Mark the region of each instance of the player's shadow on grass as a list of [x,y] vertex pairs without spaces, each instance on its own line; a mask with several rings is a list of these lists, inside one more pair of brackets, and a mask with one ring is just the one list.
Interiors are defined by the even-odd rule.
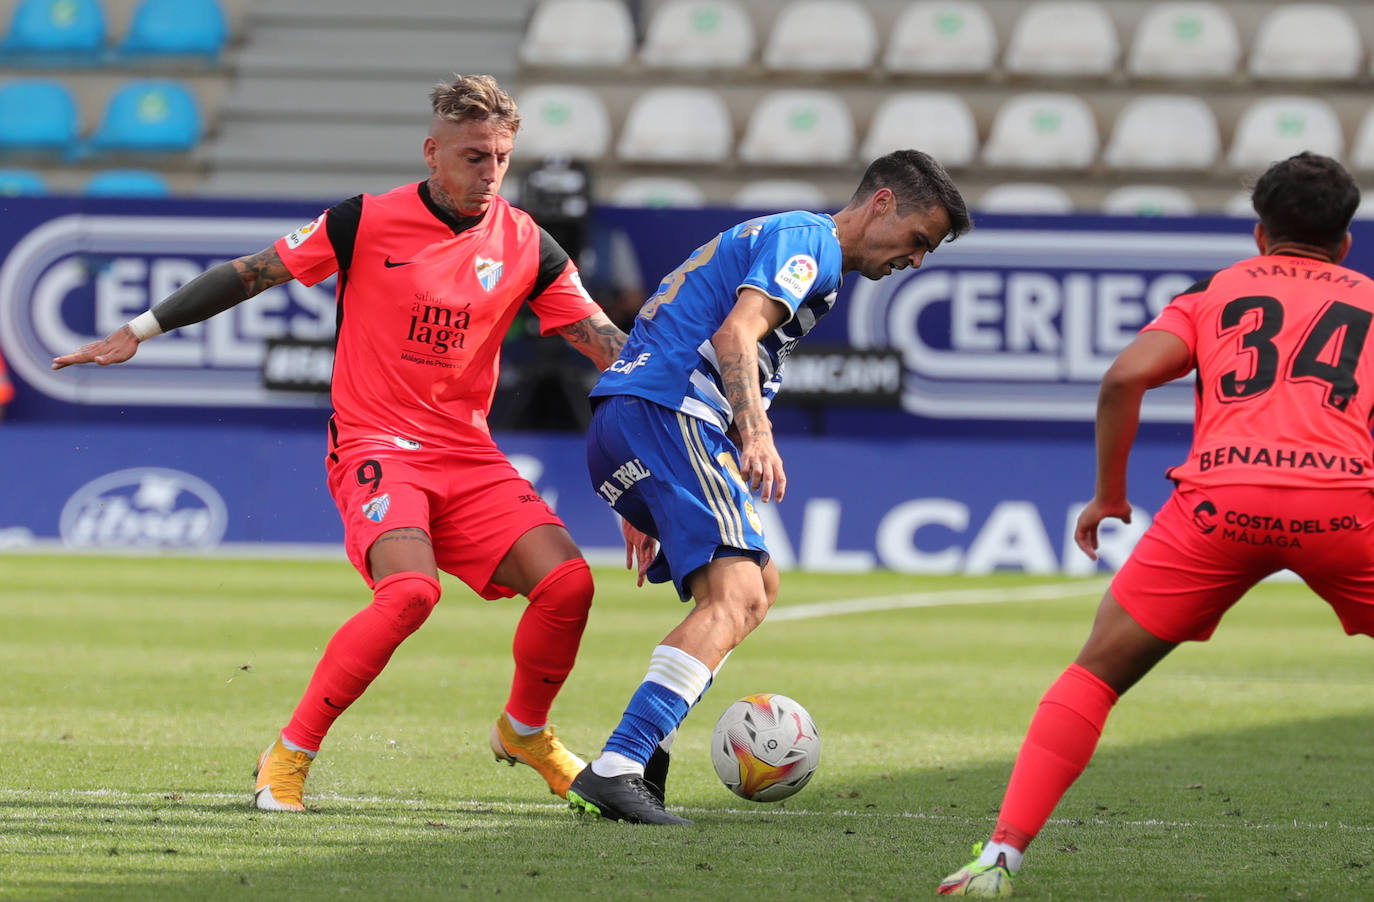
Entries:
[[[130,899],[454,899],[700,898],[727,895],[746,899],[925,898],[938,879],[967,860],[968,846],[990,832],[1012,762],[936,770],[914,760],[906,770],[850,782],[832,765],[784,806],[753,806],[683,779],[695,792],[669,797],[699,824],[688,828],[636,827],[577,817],[551,799],[547,805],[507,801],[417,804],[319,799],[308,816],[261,813],[236,804],[164,797],[131,804],[82,798],[42,804],[55,814],[35,817],[32,801],[0,800],[1,832],[19,831],[0,851],[59,850],[67,872],[7,885],[23,893]],[[1175,899],[1374,898],[1374,717],[1344,716],[1121,747],[1104,746],[1033,847],[1016,893],[1032,898]],[[709,768],[708,762],[680,762],[683,768]]]

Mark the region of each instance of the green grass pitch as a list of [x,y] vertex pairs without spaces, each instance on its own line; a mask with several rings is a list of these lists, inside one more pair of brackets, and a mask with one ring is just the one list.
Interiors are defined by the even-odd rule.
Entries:
[[[978,579],[785,573],[777,614],[737,651],[677,741],[668,801],[697,822],[692,828],[653,829],[574,817],[530,770],[496,765],[485,739],[508,689],[511,633],[522,602],[482,602],[453,580],[432,619],[400,649],[386,672],[336,726],[309,780],[307,816],[261,813],[248,807],[254,758],[288,717],[330,633],[368,597],[347,563],[0,555],[0,899],[694,899],[923,899],[989,833],[1014,754],[1039,696],[1079,648],[1103,583],[1003,575]],[[1298,583],[1262,585],[1228,616],[1212,643],[1184,646],[1119,703],[1094,761],[1030,851],[1016,893],[1027,899],[1233,900],[1374,898],[1374,700],[1369,639],[1344,637],[1329,609]],[[643,672],[650,649],[685,612],[665,587],[637,589],[625,571],[598,569],[598,594],[579,663],[553,712],[562,737],[586,757],[596,752]],[[821,769],[807,788],[786,803],[755,806],[732,797],[716,780],[706,748],[714,718],[737,696],[777,690],[802,702],[816,718],[824,742]],[[805,605],[897,595],[906,601],[863,611]]]

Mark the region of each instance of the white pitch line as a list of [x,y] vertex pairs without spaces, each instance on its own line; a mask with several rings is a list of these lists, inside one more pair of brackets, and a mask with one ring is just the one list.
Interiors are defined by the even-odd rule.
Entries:
[[[887,813],[863,810],[840,809],[831,811],[761,806],[748,808],[728,807],[672,807],[691,814],[722,814],[767,817],[821,817],[978,823],[995,823],[995,817],[911,812]],[[1104,826],[1211,830],[1234,827],[1244,830],[1298,829],[1303,830],[1339,830],[1357,832],[1374,832],[1374,825],[1350,824],[1339,821],[1308,822],[1295,819],[1276,823],[1239,823],[1233,818],[1213,823],[1153,819],[1118,821],[1100,818],[1089,819],[1069,818],[1050,818],[1052,824],[1091,824]],[[248,792],[218,793],[132,792],[112,789],[47,791],[0,789],[0,796],[34,802],[68,800],[72,798],[109,799],[134,802],[168,800],[241,801],[246,813],[258,813],[251,806]],[[494,814],[504,810],[566,811],[566,805],[559,803],[494,802],[475,800],[447,801],[348,796],[326,792],[311,795],[311,801],[358,805],[378,804],[429,810],[450,810],[457,814]],[[0,817],[1,821],[19,819]]]
[[1101,595],[1109,584],[1109,580],[1092,580],[1067,583],[1059,583],[1017,588],[999,588],[938,591],[821,602],[776,607],[767,614],[767,622],[802,620],[837,615],[952,605],[964,605],[1002,603],[1016,603],[1065,599]]

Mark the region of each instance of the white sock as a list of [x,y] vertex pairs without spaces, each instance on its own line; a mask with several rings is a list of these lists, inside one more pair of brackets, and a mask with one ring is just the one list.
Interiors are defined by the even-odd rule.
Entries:
[[533,726],[525,724],[512,716],[506,711],[506,716],[514,731],[517,735],[524,736],[528,736],[536,734],[543,730],[548,725]]
[[712,677],[712,671],[697,658],[677,647],[665,645],[659,645],[654,648],[645,680],[659,684],[679,695],[691,706],[700,698]]
[[591,763],[591,768],[595,774],[602,777],[613,777],[627,774],[643,776],[644,768],[637,762],[617,752],[603,751],[601,755]]
[[996,863],[999,854],[1005,855],[1006,865],[1011,872],[1015,873],[1020,868],[1024,853],[1008,844],[989,841],[984,846],[977,862],[978,865],[991,865]]
[[307,749],[292,742],[282,735],[280,739],[284,747],[292,751],[303,752],[313,759],[318,754],[318,750]]

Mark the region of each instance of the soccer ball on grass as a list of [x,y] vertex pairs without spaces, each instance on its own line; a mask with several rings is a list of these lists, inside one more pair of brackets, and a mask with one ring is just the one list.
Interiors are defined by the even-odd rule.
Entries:
[[717,722],[712,736],[711,755],[715,770],[726,787],[742,798],[757,802],[772,802],[788,798],[800,790],[813,776],[820,762],[821,746],[819,734],[812,718],[800,704],[787,696],[771,693],[762,693],[744,697],[730,705]]

